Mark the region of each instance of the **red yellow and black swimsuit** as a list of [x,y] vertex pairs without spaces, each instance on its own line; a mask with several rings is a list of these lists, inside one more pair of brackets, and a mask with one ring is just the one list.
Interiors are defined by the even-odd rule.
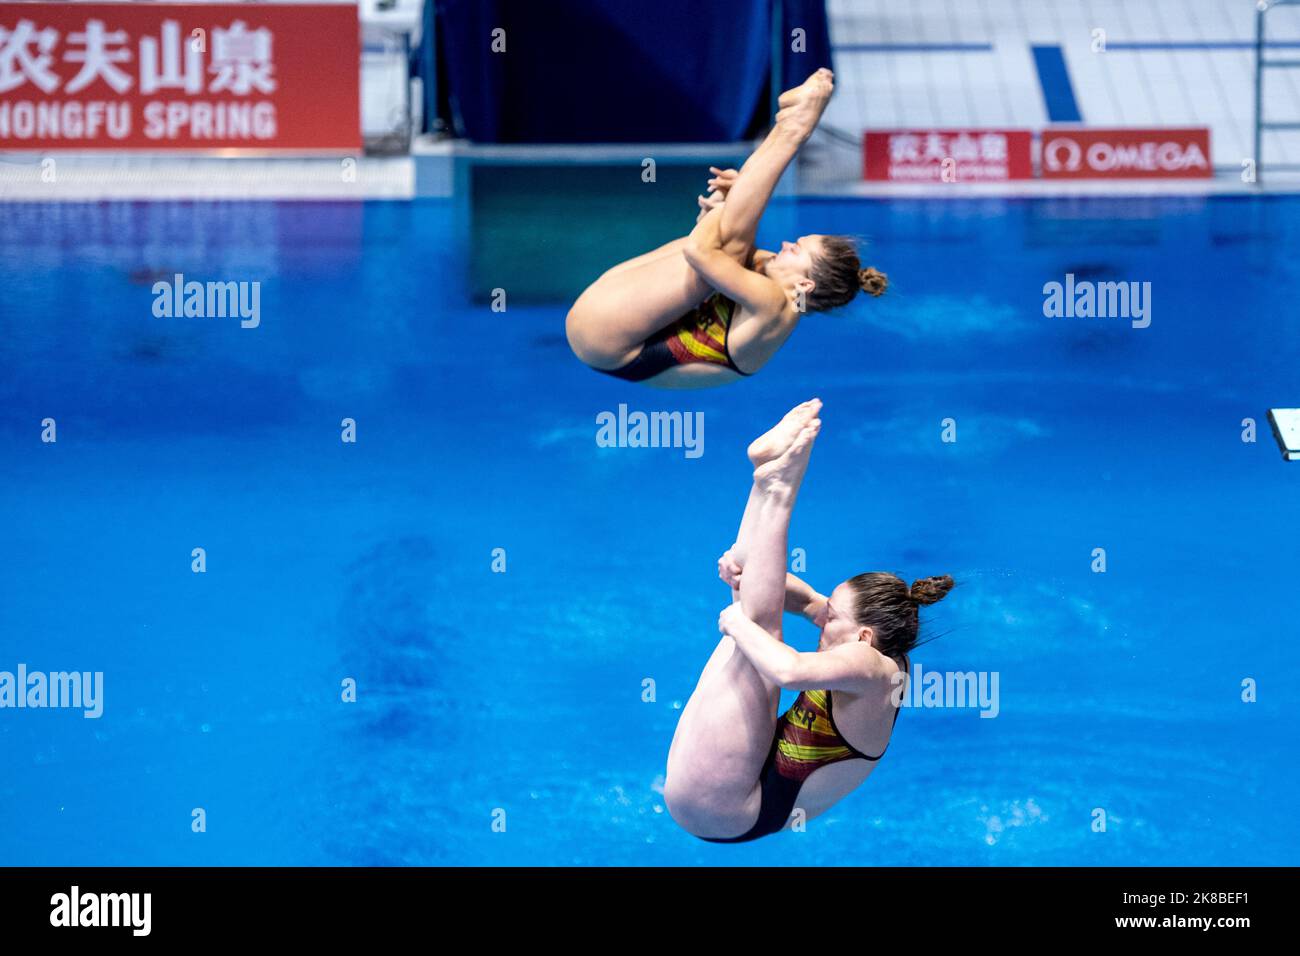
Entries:
[[[771,749],[760,774],[761,802],[758,819],[748,832],[732,838],[700,838],[710,842],[729,843],[747,842],[781,830],[795,807],[802,784],[816,769],[848,759],[860,759],[877,762],[885,753],[874,757],[866,755],[849,744],[835,726],[832,711],[832,692],[828,690],[806,690],[801,693],[786,713],[778,719]],[[901,708],[895,705],[894,724]]]
[[697,363],[720,365],[731,369],[741,375],[749,375],[737,367],[728,351],[727,339],[736,304],[721,293],[716,292],[701,304],[647,340],[638,356],[619,369],[601,370],[607,374],[630,381],[644,381],[672,367]]

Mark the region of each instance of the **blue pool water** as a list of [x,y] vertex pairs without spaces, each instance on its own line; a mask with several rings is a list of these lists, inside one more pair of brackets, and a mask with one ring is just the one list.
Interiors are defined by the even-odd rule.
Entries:
[[[0,864],[1296,864],[1300,843],[1295,814],[1300,466],[1283,463],[1267,429],[1267,407],[1299,404],[1300,200],[1277,198],[783,202],[765,224],[766,243],[808,232],[867,232],[892,291],[835,316],[812,316],[760,376],[726,388],[684,394],[649,390],[588,372],[570,356],[561,333],[565,303],[491,309],[469,299],[466,227],[453,203],[0,205],[0,669],[103,671],[105,714],[0,709]],[[956,576],[961,586],[925,620],[924,669],[998,672],[1001,711],[905,709],[886,758],[867,784],[807,828],[739,847],[704,844],[674,827],[658,791],[675,722],[713,645],[725,594],[714,561],[732,541],[748,483],[744,444],[792,404],[816,394],[825,400],[824,427],[790,535],[820,589],[869,568]],[[153,317],[151,283],[172,274],[261,282],[261,322]],[[1152,282],[1152,323],[1043,317],[1042,285],[1065,277]],[[597,448],[595,415],[618,408],[704,412],[706,450]],[[792,623],[789,640],[811,650],[814,629]],[[340,442],[342,418],[356,419],[358,442]],[[57,420],[57,443],[40,442],[42,419]],[[1243,418],[1259,422],[1259,442],[1241,441]],[[193,548],[207,549],[207,573],[191,573]],[[340,681],[358,683],[358,702],[340,702]],[[191,833],[192,809],[206,810],[207,832]],[[943,419],[956,420],[957,442],[939,441]],[[1090,569],[1097,547],[1107,550],[1106,573]]]

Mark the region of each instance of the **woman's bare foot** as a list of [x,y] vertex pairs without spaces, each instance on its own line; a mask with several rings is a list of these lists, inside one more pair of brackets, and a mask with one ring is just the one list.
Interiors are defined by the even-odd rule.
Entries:
[[778,100],[779,108],[785,108],[791,106],[805,96],[811,86],[818,85],[825,81],[833,82],[833,72],[827,68],[819,68],[801,84],[782,93]]
[[821,424],[820,419],[813,418],[802,427],[790,445],[780,456],[757,467],[754,472],[754,482],[761,492],[770,499],[780,502],[791,503],[799,488],[807,468],[813,443],[819,432]]
[[755,468],[777,458],[785,452],[794,441],[801,429],[818,414],[822,406],[820,399],[815,398],[796,406],[784,416],[780,422],[767,432],[752,442],[748,448],[748,457]]
[[807,140],[815,129],[833,93],[833,74],[829,69],[821,68],[814,73],[801,85],[783,93],[778,100],[779,110],[775,117],[777,124],[789,129],[799,137],[801,141]]

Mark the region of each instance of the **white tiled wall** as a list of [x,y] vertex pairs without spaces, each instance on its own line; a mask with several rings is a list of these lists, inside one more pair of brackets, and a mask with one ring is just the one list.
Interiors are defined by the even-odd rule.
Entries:
[[[1215,165],[1236,168],[1253,148],[1255,0],[847,0],[828,0],[838,89],[826,121],[855,136],[867,128],[982,125],[1039,128],[1048,122],[1031,44],[1060,44],[1083,121],[1089,124],[1138,126],[1209,125]],[[1300,70],[1266,70],[1264,118],[1276,121],[1300,121]],[[1269,39],[1300,43],[1300,5],[1276,8],[1268,14]],[[1266,133],[1264,152],[1266,162],[1300,163],[1300,132]],[[852,44],[920,44],[991,44],[991,52],[848,50]],[[1243,47],[1143,50],[1116,49],[1113,44],[1132,43],[1245,43]],[[1105,30],[1106,53],[1092,52],[1093,30]],[[1276,50],[1272,55],[1300,61],[1300,47]]]

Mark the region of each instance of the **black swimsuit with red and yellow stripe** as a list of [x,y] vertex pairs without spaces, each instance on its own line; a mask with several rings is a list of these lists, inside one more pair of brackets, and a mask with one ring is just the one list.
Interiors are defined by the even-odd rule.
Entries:
[[[739,836],[727,838],[701,837],[709,842],[730,843],[746,842],[782,830],[795,806],[802,784],[816,769],[848,759],[880,760],[884,753],[874,757],[866,755],[849,744],[835,726],[832,710],[832,692],[828,690],[806,690],[801,693],[786,713],[778,719],[771,749],[760,774],[761,802],[758,819],[750,829]],[[900,707],[896,706],[894,720],[896,724]]]
[[736,304],[721,293],[716,292],[701,304],[647,340],[636,358],[618,369],[600,370],[612,376],[631,381],[645,381],[672,367],[698,363],[721,365],[743,375],[749,375],[737,367],[729,352],[727,339]]

